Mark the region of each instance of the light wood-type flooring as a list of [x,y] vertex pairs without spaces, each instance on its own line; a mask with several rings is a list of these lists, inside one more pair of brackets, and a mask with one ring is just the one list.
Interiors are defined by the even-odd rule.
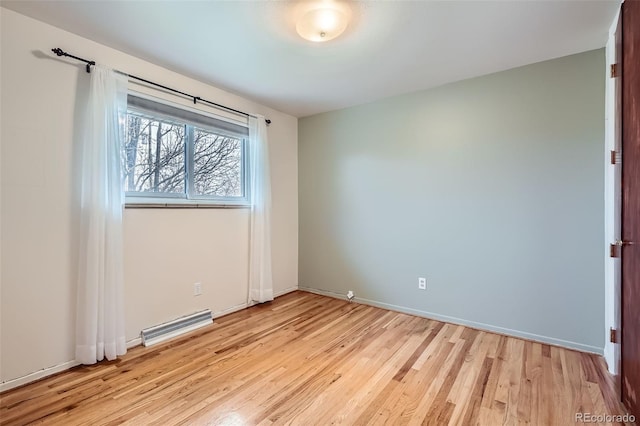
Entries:
[[617,403],[610,378],[601,357],[363,305],[297,291],[266,303],[215,320],[214,324],[167,343],[148,348],[136,347],[120,360],[77,368],[0,395],[0,424],[113,425],[117,424],[200,425],[208,424],[245,425],[261,424],[326,425],[412,424],[451,425],[574,425],[576,412],[622,414],[622,407]]

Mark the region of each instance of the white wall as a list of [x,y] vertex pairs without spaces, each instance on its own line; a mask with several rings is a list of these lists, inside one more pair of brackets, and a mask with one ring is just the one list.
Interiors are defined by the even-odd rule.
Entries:
[[[363,105],[304,118],[299,122],[300,210],[300,287],[343,295],[351,289],[361,301],[431,317],[602,354],[604,343],[604,225],[604,48],[531,65]],[[419,276],[427,277],[427,291],[417,289]]]
[[[1,272],[0,381],[5,382],[57,365],[71,362],[74,357],[75,286],[77,243],[76,163],[75,120],[80,102],[86,95],[88,76],[76,61],[54,58],[49,49],[59,47],[74,54],[242,110],[262,114],[273,120],[269,130],[273,194],[273,236],[274,292],[281,293],[297,287],[297,119],[293,117],[172,72],[155,65],[8,10],[1,9],[1,233]],[[247,297],[248,253],[248,209],[126,209],[125,214],[125,270],[127,339],[136,339],[141,329],[206,307],[218,314],[242,307]],[[203,296],[192,297],[193,282],[202,282]]]

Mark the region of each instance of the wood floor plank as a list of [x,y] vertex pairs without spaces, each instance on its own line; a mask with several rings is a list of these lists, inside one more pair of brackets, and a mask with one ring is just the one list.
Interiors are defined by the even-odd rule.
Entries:
[[468,425],[478,424],[482,399],[488,383],[489,376],[493,363],[493,359],[489,357],[485,357],[470,396],[467,409],[461,424]]
[[501,335],[298,291],[263,304],[216,319],[213,325],[151,348],[136,347],[120,360],[72,369],[0,395],[0,425],[52,424],[57,425],[216,425],[326,425],[330,424],[459,425],[529,424],[536,425],[573,425],[577,411],[598,414],[624,414],[624,408],[616,401],[612,380],[601,357]]

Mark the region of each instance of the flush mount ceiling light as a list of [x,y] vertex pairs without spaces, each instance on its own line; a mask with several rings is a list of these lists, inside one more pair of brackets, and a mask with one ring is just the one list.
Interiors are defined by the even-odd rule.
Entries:
[[334,3],[328,3],[324,2],[313,6],[301,14],[296,23],[296,30],[299,35],[307,40],[315,42],[323,42],[331,40],[342,34],[346,29],[348,25],[350,16],[348,7],[344,4]]

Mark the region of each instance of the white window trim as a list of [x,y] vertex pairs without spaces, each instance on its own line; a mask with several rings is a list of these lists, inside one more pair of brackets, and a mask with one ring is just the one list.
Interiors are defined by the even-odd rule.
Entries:
[[[125,191],[125,208],[250,208],[249,179],[247,172],[249,167],[248,160],[248,137],[242,140],[242,182],[244,197],[224,197],[205,195],[190,195],[193,184],[193,174],[187,174],[185,193],[160,193]],[[231,123],[248,128],[248,121],[234,120],[224,116],[216,115],[198,108],[191,107],[130,89],[128,94],[154,102],[181,109],[206,117]],[[186,143],[186,160],[188,164],[187,171],[193,170],[192,144]],[[215,127],[208,128],[183,122],[192,128],[196,127],[215,132]]]
[[194,107],[193,105],[187,105],[177,102],[154,96],[147,93],[129,89],[127,94],[161,104],[180,109],[214,119],[223,121],[245,127],[249,127],[248,119],[235,120],[223,115],[215,114],[208,110],[204,110],[200,108],[197,108],[198,104]]

